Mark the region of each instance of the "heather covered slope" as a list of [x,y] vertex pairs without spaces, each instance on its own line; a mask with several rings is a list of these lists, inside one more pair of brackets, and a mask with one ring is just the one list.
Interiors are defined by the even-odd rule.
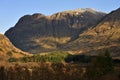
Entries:
[[105,50],[105,49],[109,49],[113,56],[120,56],[120,8],[118,9],[114,11],[113,11],[104,17],[102,21],[100,22],[99,23],[96,27],[88,29],[88,30],[81,34],[80,34],[78,39],[68,44],[66,44],[64,48],[68,50],[69,51],[79,53],[83,53],[93,55],[93,54],[95,55],[99,53],[103,53],[101,52]]
[[95,26],[105,15],[105,13],[104,13],[87,8],[88,9],[81,9],[66,11],[61,12],[54,14],[50,16],[46,16],[42,14],[40,14],[26,15],[21,18],[20,19],[16,25],[8,30],[5,34],[16,47],[21,49],[21,50],[33,53],[48,52],[56,50],[64,44],[69,43],[77,39],[81,33],[91,27]]
[[22,57],[26,55],[28,54],[24,52],[23,52],[20,50],[14,47],[7,37],[1,34],[0,35],[0,60],[5,60],[11,57],[13,57],[17,58]]

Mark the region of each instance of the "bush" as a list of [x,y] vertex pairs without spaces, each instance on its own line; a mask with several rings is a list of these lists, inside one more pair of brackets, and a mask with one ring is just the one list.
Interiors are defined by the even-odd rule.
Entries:
[[74,62],[81,63],[89,63],[91,59],[90,56],[84,55],[69,55],[65,58],[65,62],[69,62],[67,63],[72,62],[73,62],[76,63]]
[[24,57],[20,58],[20,61],[25,62],[64,62],[65,58],[67,57],[68,53],[60,51],[54,51],[56,52],[52,52],[47,54],[42,55],[40,54],[36,54],[32,56],[28,57]]
[[15,62],[19,59],[15,58],[9,58],[8,61],[11,62]]
[[8,51],[7,54],[8,56],[12,57],[13,53],[10,51]]
[[3,61],[3,57],[0,57],[0,61]]
[[106,50],[104,54],[105,55],[99,55],[93,60],[88,68],[88,69],[87,73],[88,77],[95,78],[97,78],[110,73],[113,72],[114,68],[112,58],[110,55],[110,52]]
[[3,51],[2,47],[1,49],[0,47],[0,51]]
[[27,57],[23,57],[19,60],[23,62],[28,62],[28,58]]

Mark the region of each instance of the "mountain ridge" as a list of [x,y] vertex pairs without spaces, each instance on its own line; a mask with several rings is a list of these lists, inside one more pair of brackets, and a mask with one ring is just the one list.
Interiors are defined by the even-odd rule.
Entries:
[[[65,48],[69,48],[68,47],[72,49],[72,47],[73,45],[75,49],[73,50],[78,50],[78,51],[75,52],[88,54],[90,55],[92,54],[97,55],[99,53],[104,53],[102,52],[106,50],[106,49],[110,50],[111,54],[114,56],[120,56],[120,52],[119,54],[120,48],[120,36],[119,38],[120,32],[120,8],[118,9],[114,11],[113,11],[104,17],[96,26],[97,27],[90,28],[90,29],[85,31],[84,33],[80,34],[78,39],[72,43],[66,45],[67,47]],[[78,48],[77,46],[79,46],[79,49]]]
[[80,36],[78,35],[82,33],[86,30],[91,27],[93,27],[107,14],[98,11],[92,10],[94,9],[90,9],[86,8],[88,9],[81,9],[77,10],[65,11],[57,13],[54,14],[50,16],[46,16],[42,14],[38,14],[38,13],[31,15],[26,15],[21,18],[20,19],[16,25],[8,30],[5,34],[15,46],[19,48],[24,51],[27,51],[33,53],[38,53],[43,52],[56,50],[64,44],[68,43],[75,40]]
[[18,49],[14,46],[12,44],[7,37],[2,34],[0,34],[0,61],[3,60],[3,61],[9,59],[7,58],[15,57],[13,58],[18,58],[29,55],[27,52],[24,52]]

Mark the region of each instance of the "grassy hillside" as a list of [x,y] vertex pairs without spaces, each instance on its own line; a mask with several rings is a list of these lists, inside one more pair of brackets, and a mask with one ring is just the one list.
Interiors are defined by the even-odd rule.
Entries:
[[0,35],[0,61],[3,61],[8,59],[9,58],[13,57],[17,58],[22,57],[28,55],[29,55],[29,54],[18,49],[12,45],[12,44],[7,37],[1,34]]
[[69,52],[73,53],[94,55],[98,55],[98,53],[103,53],[104,50],[109,49],[112,54],[113,57],[117,57],[120,56],[120,35],[119,37],[120,33],[120,9],[118,9],[114,11],[105,16],[94,28],[90,28],[82,33],[82,34],[79,35],[79,38],[74,41],[63,46],[63,50],[69,51]]

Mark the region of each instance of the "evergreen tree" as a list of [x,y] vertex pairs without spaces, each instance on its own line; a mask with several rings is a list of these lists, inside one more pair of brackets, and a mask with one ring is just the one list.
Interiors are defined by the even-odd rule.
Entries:
[[114,69],[112,58],[109,51],[107,49],[103,55],[99,54],[101,55],[99,55],[93,60],[88,68],[87,74],[89,78],[90,77],[95,79],[104,75],[111,73]]

